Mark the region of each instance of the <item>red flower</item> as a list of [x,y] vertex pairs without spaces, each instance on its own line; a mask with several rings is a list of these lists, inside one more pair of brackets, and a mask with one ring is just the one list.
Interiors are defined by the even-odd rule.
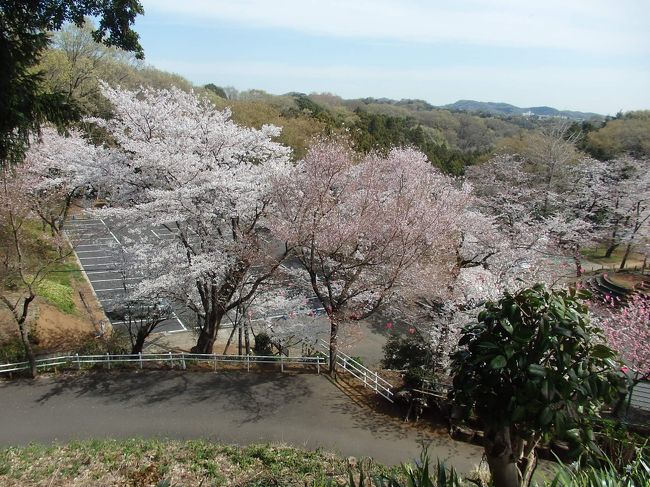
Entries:
[[393,327],[393,323],[391,322],[387,322],[386,324],[386,328],[388,329],[392,329]]

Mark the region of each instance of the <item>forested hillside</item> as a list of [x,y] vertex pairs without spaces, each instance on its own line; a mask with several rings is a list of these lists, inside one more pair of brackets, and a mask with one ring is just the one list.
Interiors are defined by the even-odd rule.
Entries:
[[[174,86],[186,91],[192,90],[207,97],[220,109],[229,108],[235,121],[244,125],[258,128],[265,124],[273,124],[283,128],[279,141],[292,147],[295,160],[303,157],[312,138],[321,134],[339,134],[348,136],[358,151],[386,150],[394,146],[415,146],[426,154],[432,163],[447,173],[458,175],[464,174],[466,167],[486,160],[496,153],[516,153],[526,147],[539,131],[558,123],[558,119],[522,116],[515,110],[510,113],[486,112],[474,113],[473,105],[466,111],[455,105],[449,109],[436,107],[422,100],[395,100],[368,98],[347,100],[330,93],[272,95],[260,90],[239,91],[235,88],[218,86],[219,79],[204,86],[195,86],[182,76],[162,71],[137,60],[133,54],[95,43],[91,37],[92,26],[80,29],[71,25],[53,35],[53,47],[43,56],[40,67],[50,88],[62,91],[87,114],[106,117],[110,107],[99,91],[99,80],[129,89],[144,85],[160,88]],[[650,112],[621,113],[615,119],[574,122],[569,132],[575,136],[579,148],[597,158],[608,159],[628,152],[637,156],[650,155]]]

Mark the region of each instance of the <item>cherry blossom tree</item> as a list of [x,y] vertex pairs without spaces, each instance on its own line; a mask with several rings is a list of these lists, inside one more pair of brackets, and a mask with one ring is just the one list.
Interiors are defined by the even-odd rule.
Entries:
[[599,324],[603,329],[609,345],[620,354],[621,358],[626,362],[633,374],[632,388],[641,381],[650,378],[650,299],[640,294],[634,293],[625,304],[621,306],[609,299],[605,309],[600,306],[595,307],[600,311],[601,316]]
[[134,273],[139,267],[130,248],[113,244],[107,252],[111,256],[114,263],[114,272],[120,275],[121,282],[114,286],[121,288],[123,292],[119,300],[111,301],[103,307],[107,316],[113,321],[117,321],[121,323],[113,326],[113,333],[127,335],[131,345],[131,354],[137,354],[143,351],[147,340],[165,321],[176,317],[170,303],[165,299],[157,295],[143,295],[136,283],[143,277]]
[[[109,120],[92,119],[114,138],[120,149],[103,163],[110,179],[112,207],[101,212],[132,233],[127,245],[136,253],[144,278],[137,288],[143,295],[164,294],[196,312],[199,337],[193,352],[211,353],[223,318],[227,312],[253,296],[258,286],[271,275],[287,253],[283,250],[274,253],[266,243],[262,226],[272,197],[271,181],[288,171],[290,150],[271,140],[281,132],[277,127],[264,126],[259,130],[240,127],[230,120],[230,111],[217,111],[208,101],[177,89],[161,90],[143,88],[136,92],[114,89],[102,84],[102,92],[114,107],[114,117]],[[154,228],[165,229],[165,239],[150,231]],[[242,281],[247,283],[246,293],[236,294]]]
[[620,265],[620,269],[624,269],[630,254],[634,247],[642,244],[647,241],[650,236],[650,173],[648,169],[649,161],[639,160],[629,157],[625,157],[608,162],[608,178],[606,191],[603,191],[602,199],[606,206],[607,216],[607,225],[604,230],[607,247],[605,256],[609,257],[621,244],[626,248]]
[[264,325],[263,330],[269,335],[272,345],[277,349],[279,354],[289,355],[290,349],[300,344],[303,350],[315,350],[320,336],[317,322],[317,313],[310,307],[308,298],[303,294],[284,289],[277,289],[272,293],[260,296],[260,300],[255,302],[254,316],[259,316]]
[[[68,254],[53,252],[54,248],[62,248],[63,244],[60,240],[60,236],[50,237],[43,235],[35,242],[28,223],[36,217],[33,211],[30,193],[32,182],[20,166],[1,168],[0,174],[0,277],[2,281],[0,301],[10,312],[17,326],[20,338],[30,365],[30,375],[35,378],[37,372],[35,355],[30,342],[29,334],[34,315],[29,311],[38,294],[40,284],[47,278],[54,267],[64,261]],[[35,249],[38,253],[38,258],[31,254]]]
[[56,129],[48,126],[43,128],[39,139],[34,141],[27,152],[25,160],[20,169],[24,177],[30,178],[31,182],[28,194],[32,195],[31,204],[32,209],[50,228],[53,235],[60,235],[74,199],[93,181],[100,182],[101,173],[96,161],[105,156],[105,150],[88,143],[79,131],[71,129],[67,136],[58,133]]
[[295,257],[305,272],[311,288],[325,310],[330,322],[330,372],[335,373],[340,324],[349,320],[359,320],[368,316],[402,290],[415,294],[425,286],[444,286],[443,277],[452,267],[459,224],[470,198],[470,188],[437,172],[420,152],[410,149],[394,149],[385,155],[371,154],[360,159],[342,142],[321,140],[313,144],[305,159],[299,163],[288,177],[276,180],[277,212],[274,227],[277,236],[293,248]]
[[[543,171],[522,158],[510,155],[496,157],[485,164],[471,169],[467,176],[475,186],[478,199],[477,211],[491,218],[500,236],[510,243],[501,248],[509,251],[492,254],[506,256],[508,261],[525,263],[527,269],[546,270],[543,277],[555,280],[562,275],[554,273],[559,270],[558,261],[572,260],[575,266],[575,275],[579,276],[583,273],[580,250],[586,245],[593,244],[601,233],[600,218],[604,205],[600,199],[605,187],[605,167],[603,163],[587,158],[576,161],[572,158],[565,160],[558,156],[550,166],[542,164]],[[566,167],[557,166],[561,162],[566,165],[570,159],[571,164]]]

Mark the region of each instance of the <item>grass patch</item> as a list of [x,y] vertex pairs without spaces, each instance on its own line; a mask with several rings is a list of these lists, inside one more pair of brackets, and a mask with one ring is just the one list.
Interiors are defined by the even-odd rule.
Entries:
[[[588,259],[594,262],[606,264],[611,264],[620,263],[625,253],[625,246],[620,246],[616,249],[614,251],[610,257],[604,257],[608,246],[602,245],[581,249],[581,254]],[[628,261],[643,261],[644,255],[637,252],[631,252],[628,258]]]
[[67,286],[72,287],[76,281],[82,281],[81,271],[75,262],[69,259],[70,261],[58,264],[52,266],[52,270],[48,274],[48,280]]
[[[67,486],[96,485],[155,485],[166,480],[171,485],[265,486],[271,485],[294,486],[321,485],[325,479],[344,480],[347,474],[345,461],[339,457],[322,451],[307,451],[279,445],[261,444],[242,447],[218,444],[203,440],[186,441],[129,439],[121,441],[113,440],[90,440],[50,446],[33,444],[26,447],[0,449],[0,485],[32,486],[39,485]],[[376,465],[372,467],[376,473],[389,471],[384,467]]]
[[75,306],[73,298],[73,288],[69,285],[62,284],[48,278],[39,283],[36,292],[39,295],[55,306],[61,311],[65,313],[71,314],[75,312]]

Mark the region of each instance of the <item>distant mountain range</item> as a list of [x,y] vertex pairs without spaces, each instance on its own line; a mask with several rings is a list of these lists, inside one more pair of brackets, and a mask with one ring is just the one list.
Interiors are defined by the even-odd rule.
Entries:
[[552,117],[565,118],[573,120],[587,120],[595,118],[604,118],[601,114],[594,113],[564,110],[559,110],[551,107],[545,106],[522,108],[506,103],[484,102],[480,102],[472,100],[460,100],[452,104],[445,105],[441,107],[449,110],[485,113],[495,115],[509,115],[547,117]]

